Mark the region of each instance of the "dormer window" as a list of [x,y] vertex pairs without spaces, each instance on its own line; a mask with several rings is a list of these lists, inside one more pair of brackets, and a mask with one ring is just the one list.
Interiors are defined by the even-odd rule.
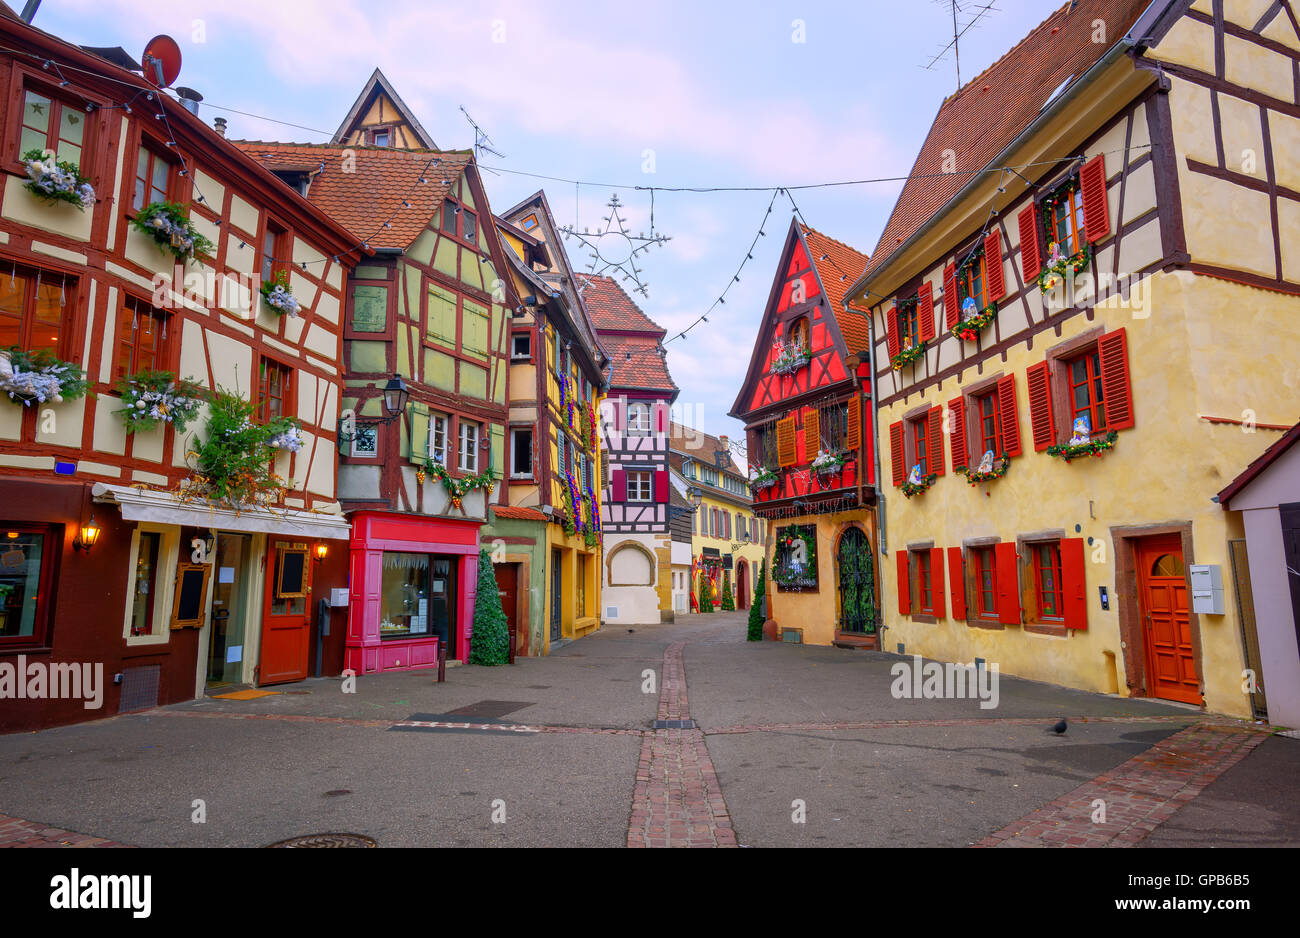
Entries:
[[392,128],[384,127],[374,129],[370,131],[370,145],[377,147],[391,147]]

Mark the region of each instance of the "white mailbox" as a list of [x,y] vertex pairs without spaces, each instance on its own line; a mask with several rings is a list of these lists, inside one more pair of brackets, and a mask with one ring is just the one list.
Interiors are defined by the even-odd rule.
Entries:
[[1221,615],[1225,613],[1224,594],[1220,565],[1192,564],[1189,568],[1192,596],[1192,611],[1199,614],[1208,614]]
[[349,590],[346,588],[332,588],[330,591],[330,600],[329,605],[336,608],[341,607],[347,607],[349,604]]

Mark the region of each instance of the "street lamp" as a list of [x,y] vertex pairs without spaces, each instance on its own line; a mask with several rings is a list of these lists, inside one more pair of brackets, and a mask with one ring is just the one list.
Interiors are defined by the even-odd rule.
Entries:
[[384,390],[384,404],[388,417],[386,422],[390,422],[405,412],[410,394],[409,390],[399,373],[395,373],[393,378],[389,380]]
[[337,432],[337,441],[339,452],[343,454],[346,447],[363,434],[360,428],[369,428],[369,435],[374,436],[374,427],[391,423],[404,415],[410,396],[410,391],[400,373],[395,373],[383,388],[383,400],[384,416],[374,417],[351,416],[341,420]]

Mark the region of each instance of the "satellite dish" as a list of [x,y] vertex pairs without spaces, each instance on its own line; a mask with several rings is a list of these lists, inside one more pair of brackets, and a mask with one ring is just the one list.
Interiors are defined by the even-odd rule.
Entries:
[[176,41],[166,35],[159,35],[150,40],[143,53],[141,64],[145,79],[156,87],[161,88],[170,86],[179,75],[181,64],[181,51]]

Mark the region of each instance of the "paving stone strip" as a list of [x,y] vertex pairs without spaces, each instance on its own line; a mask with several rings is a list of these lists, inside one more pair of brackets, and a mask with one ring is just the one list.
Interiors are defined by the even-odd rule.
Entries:
[[115,847],[127,847],[128,845],[88,835],[55,828],[42,824],[0,814],[0,848],[12,848]]
[[[638,764],[627,841],[628,847],[736,847],[735,835],[702,730],[673,728],[645,732]],[[690,716],[682,652],[685,642],[670,644],[664,654],[658,710],[658,720],[687,720]]]
[[[1243,759],[1268,734],[1205,723],[1179,731],[1132,759],[1067,793],[977,843],[974,847],[1029,847],[1048,846],[1129,847],[1143,839],[1222,774]],[[1097,800],[1104,802],[1105,823],[1093,822]]]
[[[1028,718],[963,718],[940,720],[889,720],[754,724],[737,725],[705,729],[706,735],[719,735],[789,731],[885,729],[900,727],[1008,726],[1021,726],[1025,725],[1049,727],[1056,718],[1039,716]],[[1066,718],[1070,725],[1093,723],[1117,723],[1121,724],[1140,723],[1210,723],[1217,720],[1214,716],[1190,715],[1124,716],[1072,716]],[[1222,725],[1236,728],[1253,729],[1248,726],[1227,718],[1218,718]]]

